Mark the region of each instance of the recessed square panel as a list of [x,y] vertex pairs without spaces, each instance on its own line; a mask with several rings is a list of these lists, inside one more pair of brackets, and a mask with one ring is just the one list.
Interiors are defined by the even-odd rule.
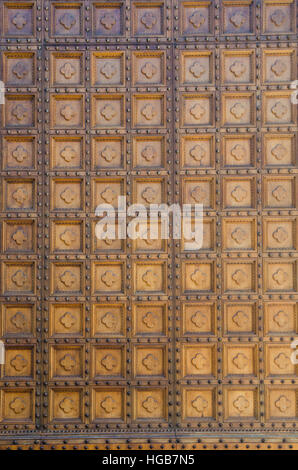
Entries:
[[224,251],[251,251],[256,250],[257,244],[256,223],[256,219],[251,217],[239,218],[228,217],[222,219],[222,246]]
[[198,93],[192,94],[188,93],[181,96],[181,126],[184,127],[213,126],[214,116],[213,117],[214,108],[214,97],[212,93],[196,94]]
[[32,346],[5,346],[5,365],[2,371],[2,378],[9,380],[30,380],[34,379],[35,373],[35,357],[34,350]]
[[125,365],[125,350],[123,346],[110,346],[96,346],[92,347],[91,356],[92,370],[91,374],[94,379],[108,379],[112,378],[115,379],[119,379],[124,378],[126,374]]
[[257,333],[257,307],[255,303],[244,302],[240,302],[230,303],[224,303],[224,333],[227,335],[252,335]]
[[33,424],[35,419],[35,394],[33,389],[29,388],[23,388],[19,387],[15,389],[11,388],[2,389],[1,397],[2,409],[2,423],[13,424],[18,424],[22,423],[27,424]]
[[92,180],[92,198],[93,202],[92,206],[95,211],[99,205],[106,204],[111,204],[115,209],[118,205],[118,198],[124,195],[124,180],[120,178],[112,178],[106,179],[101,178],[97,178]]
[[214,72],[213,53],[209,51],[181,51],[181,83],[188,86],[203,85],[209,85],[213,83],[214,77]]
[[118,386],[116,387],[97,387],[92,390],[92,394],[91,398],[92,422],[99,423],[106,423],[121,422],[125,421],[125,407],[126,403],[125,394],[125,390]]
[[263,186],[264,208],[295,208],[297,205],[297,195],[296,182],[295,177],[288,176],[280,177],[268,176],[264,176],[263,181]]
[[74,95],[70,94],[64,95],[51,95],[50,99],[51,107],[51,127],[60,128],[80,128],[84,127],[85,123],[84,112],[84,101],[82,95]]
[[3,170],[13,170],[34,169],[36,164],[36,141],[35,137],[31,136],[3,136],[2,145],[3,157],[2,162],[3,166]]
[[258,418],[259,414],[258,399],[258,389],[253,386],[247,387],[249,386],[224,386],[224,414],[225,420],[230,421],[240,420],[243,421],[254,421]]
[[275,134],[267,133],[263,135],[264,157],[264,165],[272,167],[283,167],[287,168],[290,166],[295,166],[297,158],[296,153],[296,145],[295,138],[294,134]]
[[159,136],[133,136],[133,166],[137,168],[150,168],[154,167],[158,168],[165,167],[166,151],[166,146],[165,137]]
[[185,178],[183,182],[183,204],[203,204],[203,210],[214,208],[215,202],[215,182],[212,176],[207,177]]
[[133,95],[133,106],[132,104],[133,120],[132,118],[133,127],[140,128],[164,127],[165,123],[165,94],[151,94],[142,94]]
[[240,345],[236,343],[226,344],[225,342],[224,346],[223,357],[223,372],[225,377],[234,377],[238,376],[255,377],[258,375],[257,365],[258,359],[257,350],[255,345],[245,344]]
[[50,336],[57,338],[72,337],[80,337],[84,336],[84,308],[82,304],[70,303],[50,303]]
[[245,49],[241,50],[229,50],[223,49],[221,57],[221,66],[222,80],[226,85],[230,85],[253,84],[254,82],[255,60],[254,51]]
[[222,126],[253,126],[255,123],[255,98],[253,93],[222,93]]
[[21,337],[19,338],[28,337],[32,337],[34,333],[35,321],[35,306],[31,304],[24,304],[20,303],[14,304],[2,304],[2,333],[4,337]]
[[241,291],[254,292],[256,288],[256,260],[242,261],[231,261],[225,261],[223,268],[224,292],[237,292]]
[[132,12],[133,34],[135,36],[147,37],[150,36],[160,36],[164,35],[164,27],[165,29],[164,20],[165,22],[164,13],[164,2],[150,2],[149,4],[145,4],[141,2],[132,2]]
[[208,292],[214,292],[215,276],[215,267],[214,262],[210,261],[199,262],[184,262],[182,266],[182,270],[183,288],[184,292],[193,292],[197,291]]
[[225,167],[255,167],[255,139],[254,135],[250,135],[245,133],[243,136],[238,134],[223,136],[222,141],[223,159],[223,163]]
[[125,159],[126,154],[125,151],[125,138],[118,136],[95,136],[92,140],[92,165],[95,170],[100,169],[106,169],[123,168],[126,162]]
[[164,85],[166,77],[165,60],[165,51],[134,51],[132,57],[133,64],[132,69],[132,82],[134,86],[139,86]]
[[222,30],[224,34],[232,35],[251,34],[254,32],[254,20],[253,0],[247,0],[245,1],[223,1],[222,10]]
[[105,220],[105,216],[101,217],[92,221],[91,244],[92,242],[92,253],[101,254],[106,253],[120,253],[124,254],[126,249],[125,240],[122,236],[123,228],[123,224],[119,224],[117,219],[115,216],[115,221],[111,221],[111,223],[107,225]]
[[134,203],[141,204],[148,206],[152,204],[158,204],[165,203],[165,183],[164,179],[158,178],[138,178],[133,181],[134,196],[135,195],[134,199]]
[[196,376],[215,377],[216,375],[216,351],[214,345],[204,344],[199,345],[189,344],[182,344],[182,356],[181,360],[182,362],[182,377],[191,378]]
[[183,316],[182,325],[183,335],[188,336],[207,336],[215,334],[216,321],[215,314],[215,304],[211,302],[202,302],[200,303],[185,303],[183,306]]
[[290,420],[297,421],[297,388],[294,386],[266,386],[266,415],[267,419],[272,420],[282,420],[283,422],[286,420]]
[[291,102],[291,94],[287,91],[274,91],[272,92],[264,92],[263,97],[263,124],[268,126],[291,125],[296,122],[295,114],[293,109],[293,105]]
[[84,267],[82,263],[64,263],[51,263],[51,288],[52,294],[57,295],[82,295],[84,290]]
[[[181,247],[183,251],[188,252],[196,252],[199,250],[202,252],[210,252],[215,251],[216,241],[216,236],[215,219],[211,217],[204,216],[202,221],[194,216],[190,222],[191,226],[191,233],[188,233],[182,230],[182,236]],[[201,241],[199,232],[203,221],[203,236]]]
[[146,421],[150,422],[154,421],[159,423],[167,420],[168,411],[167,407],[168,399],[168,390],[159,386],[155,388],[151,387],[136,387],[133,391],[133,417],[134,421]]
[[125,335],[125,305],[118,303],[112,303],[111,302],[107,303],[93,304],[92,309],[92,336],[99,337],[121,337]]
[[91,117],[92,127],[97,128],[117,128],[125,126],[125,104],[124,95],[108,94],[103,95],[92,95],[91,112]]
[[134,345],[133,352],[133,373],[134,377],[139,379],[150,378],[150,379],[157,378],[167,378],[167,356],[166,347],[163,345],[154,345],[144,346]]
[[83,53],[79,52],[75,52],[67,53],[69,52],[58,53],[55,52],[51,54],[51,78],[53,86],[61,86],[65,87],[72,86],[82,86],[84,83],[85,70],[84,69],[84,57]]
[[76,170],[84,168],[84,141],[82,137],[78,136],[51,136],[50,157],[50,164],[52,169],[59,170]]
[[31,295],[35,294],[36,270],[36,266],[34,262],[13,262],[5,261],[2,266],[2,293],[5,295]]
[[281,302],[264,302],[264,310],[265,314],[264,323],[265,335],[297,335],[298,305],[294,302],[283,301]]
[[270,261],[266,260],[263,267],[264,271],[264,291],[272,292],[277,291],[293,292],[296,291],[297,283],[297,269],[296,265],[294,261],[290,261],[286,262],[282,261]]
[[29,52],[5,52],[3,55],[3,79],[4,83],[8,86],[16,86],[20,87],[27,86],[31,86],[35,85],[36,79],[36,66],[35,53]]
[[133,272],[134,292],[137,293],[166,293],[167,289],[166,264],[163,262],[146,262],[142,263],[138,262],[134,264],[133,268]]
[[19,254],[24,253],[33,253],[36,249],[36,225],[34,220],[20,220],[4,220],[3,223],[2,235],[3,239],[3,251],[8,254],[15,253]]
[[84,201],[83,186],[83,180],[75,178],[75,179],[56,178],[51,180],[51,187],[52,193],[51,202],[52,210],[65,211],[75,211],[82,210]]
[[64,388],[50,388],[50,398],[49,419],[51,423],[81,423],[83,418],[83,392],[82,388],[77,388],[66,387]]
[[256,202],[256,190],[255,188],[256,182],[254,177],[250,178],[238,177],[224,177],[222,182],[223,186],[223,208],[231,210],[232,209],[242,208],[245,209],[254,209]]
[[78,220],[51,220],[51,238],[52,252],[62,253],[69,252],[82,253],[84,248],[84,226],[82,221]]
[[295,66],[296,60],[295,51],[292,49],[273,49],[263,49],[263,76],[262,76],[264,84],[277,83],[286,83],[291,81],[295,79]]
[[34,36],[35,30],[35,4],[32,2],[4,2],[3,27],[3,32],[5,36],[22,37],[30,37]]
[[182,408],[182,419],[189,421],[208,421],[216,419],[216,388],[212,387],[183,387]]
[[3,181],[3,209],[7,211],[30,211],[35,210],[36,202],[35,186],[36,182],[32,179],[23,179],[19,177],[18,179],[7,179]]
[[82,3],[75,2],[69,3],[58,3],[58,2],[51,5],[52,9],[51,13],[52,17],[52,36],[63,37],[77,37],[83,35],[83,20]]
[[215,144],[213,135],[205,135],[182,135],[180,140],[181,150],[181,154],[183,165],[183,167],[188,168],[194,169],[199,168],[214,167],[214,155],[215,151],[214,144]]
[[34,95],[27,95],[17,94],[19,95],[5,94],[5,106],[3,112],[3,119],[5,127],[14,128],[29,128],[35,126],[36,116],[36,101]]
[[291,251],[296,250],[297,246],[297,218],[276,217],[278,218],[263,217],[263,249],[266,251],[284,251],[282,250]]
[[92,13],[93,19],[93,36],[120,36],[124,34],[123,19],[124,9],[123,2],[116,2],[111,1],[107,2],[97,2],[93,4],[93,9]]
[[265,367],[266,377],[276,377],[281,376],[290,378],[294,378],[296,376],[297,368],[291,359],[292,349],[289,344],[278,345],[274,344],[265,344]]
[[273,0],[265,0],[263,7],[263,32],[269,34],[275,34],[277,35],[282,34],[291,33],[295,31],[295,2],[292,0],[283,0],[279,1]]
[[93,86],[123,86],[125,83],[125,57],[124,52],[107,51],[105,52],[93,52],[91,56],[91,82]]
[[121,262],[92,262],[92,292],[94,295],[115,294],[123,294],[125,290],[125,275],[124,264]]
[[167,335],[167,308],[166,304],[159,302],[152,302],[148,303],[140,303],[142,304],[135,303],[133,307],[133,335],[142,337],[143,336],[156,336],[158,337]]
[[210,1],[199,2],[195,1],[181,1],[180,4],[180,10],[179,14],[180,22],[180,34],[183,36],[187,36],[208,35],[213,33],[213,23],[214,13],[212,7],[212,2]]

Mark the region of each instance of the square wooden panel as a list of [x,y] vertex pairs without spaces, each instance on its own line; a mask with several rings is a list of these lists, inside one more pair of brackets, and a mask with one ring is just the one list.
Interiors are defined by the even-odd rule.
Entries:
[[97,2],[93,3],[92,17],[93,33],[94,36],[110,36],[114,37],[116,36],[120,36],[124,34],[124,24],[123,26],[124,18],[123,19],[124,11],[124,6],[123,2],[117,2],[109,1],[107,2]]
[[182,328],[182,334],[187,337],[192,336],[208,336],[216,334],[216,316],[215,314],[216,310],[214,302],[201,302],[199,303],[184,303],[182,307],[182,320],[181,324]]
[[21,423],[28,424],[33,424],[35,420],[35,394],[33,389],[29,388],[21,388],[19,387],[15,389],[11,388],[2,389],[1,394],[1,423],[14,424],[12,423],[21,424]]
[[125,117],[125,98],[123,94],[111,94],[98,95],[92,95],[91,102],[91,124],[93,128],[113,128],[117,129],[120,128],[124,128],[126,120]]
[[162,422],[167,420],[168,414],[168,393],[167,389],[159,386],[155,388],[153,387],[135,387],[133,390],[133,421],[147,421],[151,422],[153,421]]
[[167,304],[160,302],[150,302],[146,303],[133,303],[132,330],[132,335],[141,337],[154,336],[159,337],[167,335],[167,326],[168,322],[167,311]]
[[203,210],[213,209],[215,205],[215,181],[214,177],[210,176],[201,176],[203,177],[189,178],[184,178],[182,182],[183,186],[183,204],[203,204]]
[[135,262],[133,265],[133,289],[134,293],[139,294],[143,293],[144,294],[148,293],[157,294],[165,294],[167,291],[167,274],[166,276],[167,268],[166,263],[162,261],[152,261],[150,262]]
[[3,170],[19,170],[28,169],[33,170],[36,166],[36,138],[33,136],[3,136],[2,145],[3,158],[2,159],[2,166]]
[[205,344],[198,345],[194,344],[182,344],[181,356],[181,377],[190,379],[195,376],[199,376],[208,378],[212,378],[216,377],[216,350],[215,345]]
[[182,267],[182,284],[183,292],[188,293],[198,291],[207,293],[208,292],[214,292],[215,288],[215,265],[214,261],[197,261],[195,262],[183,262]]
[[224,416],[225,420],[232,421],[254,421],[258,419],[259,413],[259,403],[258,401],[259,397],[258,388],[253,386],[224,386],[223,394],[224,398]]
[[97,379],[118,379],[125,378],[126,374],[126,370],[125,368],[126,364],[125,357],[125,346],[105,346],[93,346],[91,350],[91,374],[92,378]]
[[215,223],[216,225],[215,218],[203,216],[203,236],[202,245],[195,239],[196,230],[200,227],[201,221],[195,219],[194,216],[192,223],[192,236],[190,239],[188,234],[182,234],[181,247],[182,251],[189,252],[193,251],[210,252],[215,251],[216,247],[216,230]]
[[77,95],[68,93],[70,94],[53,95],[53,93],[50,97],[50,105],[51,113],[50,111],[51,124],[50,124],[52,128],[59,128],[63,129],[68,128],[72,129],[75,128],[82,128],[85,126],[84,107],[84,100],[83,95],[77,94]]
[[223,34],[231,35],[252,34],[254,33],[255,26],[254,21],[254,8],[252,0],[236,1],[224,0],[222,3],[222,30]]
[[257,334],[257,307],[256,303],[250,302],[242,302],[232,303],[228,302],[224,304],[224,317],[223,326],[224,334],[227,335],[239,336],[240,335],[253,335]]
[[263,189],[264,207],[269,209],[274,208],[290,208],[294,209],[297,205],[297,184],[295,176],[263,176]]
[[84,377],[84,350],[83,346],[71,345],[54,345],[56,346],[51,345],[49,354],[50,362],[50,370],[49,374],[51,379],[56,380],[75,380]]
[[51,252],[62,253],[69,252],[82,253],[84,249],[85,235],[85,231],[84,222],[79,220],[70,220],[68,219],[63,221],[59,220],[51,220]]
[[181,101],[180,113],[180,117],[181,127],[193,127],[208,126],[212,127],[214,124],[214,97],[213,93],[186,93],[181,95],[180,99]]
[[165,136],[133,136],[133,166],[140,169],[145,168],[165,168],[166,164],[166,145]]
[[211,1],[198,2],[196,1],[183,1],[179,2],[180,8],[179,16],[180,20],[180,35],[185,36],[209,35],[213,33],[214,25],[213,26],[214,15],[213,6]]
[[264,288],[264,292],[272,292],[276,291],[295,292],[297,287],[297,267],[295,261],[291,260],[287,261],[278,261],[280,260],[273,261],[265,260],[263,266]]
[[167,248],[167,242],[169,231],[168,227],[164,227],[162,221],[152,220],[151,218],[146,221],[137,221],[136,238],[132,240],[133,253],[155,253],[166,252]]
[[126,418],[126,404],[125,389],[121,387],[117,386],[118,387],[96,387],[92,389],[91,400],[91,418],[92,422],[97,423],[124,422]]
[[289,251],[293,251],[297,249],[297,218],[292,218],[280,217],[276,218],[264,217],[263,220],[263,249],[266,251],[281,251],[285,250]]
[[257,345],[233,343],[228,344],[224,343],[223,354],[223,373],[224,377],[232,378],[237,377],[258,377],[258,356]]
[[83,304],[75,303],[50,303],[50,316],[49,320],[50,330],[50,337],[60,338],[83,337],[85,332],[84,330],[85,320],[85,313]]
[[291,358],[292,350],[289,344],[278,345],[274,344],[270,344],[266,343],[265,346],[265,376],[268,377],[278,377],[278,376],[290,378],[294,378],[297,374],[297,366],[291,362]]
[[263,135],[264,163],[265,166],[276,167],[283,167],[287,168],[290,166],[295,166],[297,158],[296,153],[296,146],[295,135],[290,133],[286,134],[275,134],[267,133]]
[[52,36],[57,37],[77,37],[82,36],[84,31],[83,26],[83,3],[79,2],[70,2],[62,3],[51,3],[51,28]]
[[36,122],[36,99],[35,95],[17,94],[19,95],[7,94],[5,96],[5,106],[3,112],[3,126],[10,128],[27,128],[34,127]]
[[257,240],[256,223],[256,219],[251,217],[237,218],[228,217],[226,218],[222,218],[222,247],[224,251],[255,251],[257,248]]
[[125,86],[125,52],[105,51],[107,52],[92,52],[91,57],[91,85],[96,87],[101,86]]
[[167,354],[166,345],[150,345],[146,346],[142,345],[133,345],[132,359],[133,375],[136,379],[142,379],[146,378],[153,379],[159,379],[166,378],[168,370]]
[[262,72],[262,79],[264,84],[277,83],[287,83],[295,79],[295,73],[296,57],[294,49],[273,49],[263,49],[262,64],[263,67]]
[[94,136],[92,140],[92,166],[94,170],[124,168],[126,163],[126,144],[125,140],[123,136]]
[[180,59],[181,61],[181,75],[180,80],[182,85],[188,86],[205,85],[211,85],[214,81],[214,59],[213,52],[209,51],[197,51],[181,51]]
[[121,337],[125,336],[126,330],[125,331],[126,309],[126,305],[119,303],[114,303],[110,302],[108,303],[100,303],[92,305],[92,336],[97,337]]
[[118,205],[118,198],[125,195],[125,184],[123,178],[98,178],[92,179],[91,183],[92,191],[92,207],[95,212],[98,205],[104,204],[108,204],[116,208]]
[[250,209],[254,209],[256,205],[256,181],[255,177],[240,177],[223,177],[222,182],[222,186],[223,190],[222,194],[223,198],[223,208],[230,210],[237,210],[242,209],[246,210]]
[[253,292],[256,290],[256,260],[234,261],[229,261],[225,260],[223,267],[223,273],[222,277],[224,284],[224,292],[238,292],[242,291]]
[[255,141],[255,135],[246,133],[243,135],[235,134],[222,137],[223,166],[229,168],[238,168],[247,167],[251,168],[255,167],[256,156]]
[[59,52],[52,52],[50,58],[51,71],[50,75],[51,79],[51,86],[66,87],[71,86],[71,87],[84,85],[85,79],[84,54],[81,52]]
[[35,305],[25,304],[19,303],[15,304],[2,304],[1,308],[2,308],[2,331],[1,335],[4,337],[32,337],[34,333],[35,323]]
[[285,34],[295,32],[295,2],[292,0],[265,0],[263,6],[263,32],[267,34]]
[[4,220],[3,223],[2,233],[3,241],[3,252],[8,253],[33,253],[36,249],[36,224],[34,220],[22,220],[24,221],[18,220]]
[[33,346],[10,346],[6,345],[5,350],[5,365],[2,369],[2,378],[6,380],[33,380],[35,376],[35,352]]
[[79,136],[51,136],[50,153],[50,163],[51,169],[58,170],[78,170],[84,168],[85,158],[85,150],[84,141],[83,137]]
[[142,86],[161,85],[165,85],[166,79],[166,59],[164,51],[152,51],[154,50],[146,51],[134,51],[132,54],[132,74],[131,78],[133,86]]
[[152,2],[145,4],[141,2],[132,2],[132,27],[133,35],[141,37],[158,36],[163,36],[165,33],[165,7],[163,1],[156,2]]
[[226,126],[230,127],[234,126],[238,127],[245,126],[255,126],[255,112],[256,108],[255,103],[255,95],[253,92],[249,93],[233,93],[222,93],[222,126]]
[[35,293],[36,267],[35,262],[20,261],[20,262],[5,261],[2,265],[2,293],[5,295],[34,295]]
[[19,87],[30,86],[34,86],[36,82],[36,58],[34,52],[4,52],[2,58],[3,56],[3,80],[6,86],[15,86]]
[[184,168],[197,169],[203,168],[214,167],[215,145],[215,140],[213,135],[207,134],[201,135],[182,135],[180,139],[180,150],[181,154],[182,164]]
[[92,229],[91,235],[92,253],[100,254],[101,253],[120,253],[124,254],[126,250],[126,243],[125,239],[119,238],[119,234],[122,235],[122,227],[120,223],[119,225],[117,219],[114,225],[112,221],[107,234],[103,230],[104,221],[105,217],[101,219],[97,219],[93,220],[91,225]]
[[296,335],[298,326],[297,322],[298,318],[298,304],[294,302],[283,301],[281,302],[264,302],[264,333],[267,335]]
[[135,128],[148,128],[165,127],[166,101],[165,94],[161,93],[152,93],[148,94],[134,94],[132,97],[132,126]]
[[294,107],[291,101],[291,92],[287,91],[268,91],[263,93],[262,102],[262,115],[263,125],[268,126],[285,126],[294,125],[296,122],[296,116]]
[[83,295],[84,289],[84,267],[82,263],[58,263],[54,262],[56,263],[51,263],[51,293],[55,295]]
[[249,85],[254,84],[255,80],[255,54],[253,50],[241,49],[243,50],[231,50],[221,49],[221,64],[222,82],[226,85]]
[[51,181],[51,210],[56,211],[79,211],[83,209],[84,205],[84,183],[82,179],[76,178],[52,178]]
[[165,184],[165,180],[162,178],[151,178],[137,178],[133,180],[133,185],[134,203],[141,204],[148,206],[152,204],[160,204],[166,202],[166,197],[165,190],[166,192]]
[[3,199],[3,209],[7,211],[31,211],[35,210],[36,204],[36,189],[36,181],[33,179],[24,179],[20,177],[16,179],[5,179],[3,182],[3,191],[2,195]]
[[102,295],[115,294],[113,295],[122,294],[125,292],[125,265],[121,262],[92,262],[92,294],[95,295],[101,294]]
[[3,18],[2,19],[3,23],[3,27],[2,31],[5,36],[22,37],[33,37],[36,33],[35,19],[36,17],[35,7],[35,3],[31,2],[4,2]]
[[279,387],[281,386],[266,386],[266,418],[269,420],[281,420],[284,422],[288,420],[292,420],[296,421],[298,416],[297,402],[298,398],[297,389],[295,386]]
[[50,397],[49,402],[49,419],[50,423],[81,423],[83,419],[83,389],[79,387],[73,388],[72,387],[58,388],[50,388],[49,393]]
[[185,421],[206,421],[215,420],[216,416],[216,400],[217,392],[216,387],[200,386],[202,387],[183,387],[182,394],[182,419]]

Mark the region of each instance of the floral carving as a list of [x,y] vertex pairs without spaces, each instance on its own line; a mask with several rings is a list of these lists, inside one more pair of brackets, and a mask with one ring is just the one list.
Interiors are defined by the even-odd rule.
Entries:
[[279,27],[284,23],[285,19],[286,18],[284,12],[280,9],[278,9],[274,11],[270,17],[271,22],[277,27]]
[[275,406],[281,411],[279,412],[285,413],[290,407],[291,406],[291,402],[285,395],[281,395],[275,402]]
[[104,368],[109,371],[113,370],[116,366],[117,365],[117,361],[115,357],[111,354],[107,354],[102,358],[101,363]]
[[235,160],[239,161],[243,160],[246,155],[246,151],[244,147],[242,145],[238,144],[236,144],[231,150],[231,154]]
[[23,79],[28,73],[29,71],[27,66],[24,62],[20,61],[16,63],[12,69],[13,74],[19,79]]
[[116,150],[110,145],[106,145],[102,151],[101,150],[101,155],[106,161],[110,163],[114,159],[116,158],[117,154]]
[[232,275],[231,277],[234,282],[238,285],[240,286],[244,283],[247,278],[247,276],[243,270],[241,269],[237,269]]
[[106,271],[105,271],[101,277],[102,282],[109,287],[111,287],[116,281],[116,277],[117,277],[112,271],[108,270]]
[[12,409],[15,414],[19,414],[23,412],[25,410],[26,406],[26,402],[22,399],[19,397],[17,397],[9,403],[9,407]]
[[242,353],[238,353],[232,360],[232,361],[237,368],[240,369],[240,370],[245,368],[248,364],[248,359],[246,355]]
[[286,369],[291,362],[289,357],[284,353],[280,353],[274,358],[274,362],[278,367],[278,368],[282,370],[282,369]]
[[207,360],[205,356],[201,353],[197,353],[191,360],[191,362],[196,369],[200,370],[205,368],[207,364]]
[[157,69],[155,65],[150,62],[146,62],[141,68],[141,73],[148,79],[152,79],[155,74],[157,73]]
[[157,368],[158,364],[159,364],[159,360],[152,354],[148,354],[142,361],[143,365],[150,371],[151,371]]
[[208,278],[207,274],[200,270],[201,269],[196,269],[191,275],[190,277],[193,282],[198,286],[200,286],[204,287],[207,281],[207,277]]
[[12,18],[12,22],[16,28],[20,30],[24,28],[24,27],[27,23],[27,19],[25,17],[22,13],[19,12]]
[[76,275],[71,272],[72,271],[66,270],[68,271],[65,271],[59,276],[60,280],[66,287],[70,287],[75,283],[77,279]]
[[17,354],[10,362],[11,366],[18,372],[22,372],[26,367],[28,365],[28,361],[20,354]]
[[191,196],[196,202],[201,203],[207,198],[207,192],[200,186],[196,186],[191,192]]
[[191,320],[194,325],[199,328],[200,328],[204,327],[207,323],[207,319],[206,315],[202,312],[200,311],[196,311],[194,315],[191,316]]
[[72,242],[76,240],[76,233],[69,229],[67,229],[62,233],[60,234],[60,238],[66,246],[70,246],[72,243]]
[[196,120],[200,120],[201,118],[206,112],[205,108],[198,103],[197,103],[190,108],[190,113]]
[[22,312],[18,311],[19,312],[16,312],[10,320],[13,325],[19,330],[21,330],[25,327],[26,323],[26,320],[24,315]]
[[206,151],[201,145],[197,144],[192,149],[191,148],[189,153],[192,158],[198,162],[202,163],[201,162],[206,155]]
[[60,317],[59,322],[65,327],[63,328],[69,329],[76,323],[76,319],[70,312],[66,312]]
[[276,118],[281,119],[287,112],[287,108],[284,104],[279,101],[271,108],[272,115],[273,114]]
[[199,78],[205,73],[206,69],[200,62],[196,61],[191,65],[189,69],[192,74],[195,78]]
[[61,367],[66,371],[69,372],[74,368],[76,364],[76,360],[74,358],[71,354],[65,354],[63,358],[61,358],[60,363]]
[[233,406],[241,413],[243,413],[249,406],[249,402],[243,395],[239,395],[236,399],[235,401],[234,399]]
[[70,146],[68,145],[64,147],[60,153],[60,155],[67,163],[71,162],[72,159],[76,157],[76,151]]
[[288,238],[288,233],[283,227],[279,227],[272,233],[272,237],[279,243],[282,243],[286,241]]
[[116,407],[116,403],[114,399],[110,396],[106,396],[104,399],[104,400],[101,401],[100,406],[104,409],[106,413],[110,414]]
[[102,109],[100,112],[100,113],[106,121],[110,121],[112,119],[116,116],[116,111],[114,107],[110,104],[106,104]]
[[247,241],[248,236],[247,232],[241,228],[240,227],[236,227],[234,231],[231,233],[231,237],[238,245],[242,244],[246,239]]
[[238,185],[232,190],[231,195],[235,201],[239,203],[244,201],[245,200],[247,196],[247,192],[242,186]]
[[148,121],[151,121],[154,117],[156,115],[156,111],[154,106],[150,103],[148,103],[142,108],[141,113]]
[[12,155],[15,160],[19,163],[22,163],[28,157],[28,153],[26,149],[21,145],[19,145],[12,151]]
[[276,59],[276,61],[271,65],[271,69],[274,74],[278,77],[280,77],[285,72],[287,68],[285,63],[280,59]]
[[74,192],[71,188],[67,187],[60,195],[60,198],[67,204],[71,204],[75,197],[75,193]]
[[66,414],[68,414],[75,408],[75,404],[73,400],[69,397],[65,397],[59,404],[59,408]]
[[27,115],[27,109],[21,104],[17,104],[17,105],[13,107],[12,111],[12,115],[19,121],[22,121]]
[[117,319],[115,315],[111,312],[106,312],[101,318],[101,323],[102,323],[109,329],[115,329],[115,328],[117,325]]
[[286,198],[287,194],[287,192],[283,186],[279,185],[272,191],[272,194],[275,199],[280,202],[284,200]]
[[111,30],[114,25],[116,24],[116,20],[115,16],[111,13],[105,13],[100,19],[100,23],[103,25],[106,30]]
[[21,187],[22,188],[19,188],[11,194],[13,198],[19,206],[23,205],[24,203],[28,198],[28,194],[25,188]]
[[101,68],[100,69],[100,73],[106,77],[106,79],[111,79],[116,73],[116,69],[115,65],[108,62],[105,62]]
[[246,71],[246,67],[244,63],[239,60],[235,60],[231,65],[229,68],[229,69],[233,75],[237,78],[241,77],[244,73]]
[[142,406],[148,413],[152,413],[158,408],[159,404],[159,403],[156,399],[151,396],[148,396],[145,401],[142,402]]
[[236,28],[240,28],[246,21],[246,16],[240,11],[238,11],[230,17],[230,21],[233,25]]
[[19,287],[22,287],[25,283],[27,280],[27,276],[25,272],[21,270],[19,270],[15,272],[15,273],[11,278],[15,285]]
[[245,112],[245,106],[241,103],[236,103],[231,107],[230,111],[233,116],[237,119],[241,119],[242,118]]
[[66,62],[60,69],[60,73],[66,78],[64,79],[70,79],[74,75],[76,71],[72,64],[70,62]]
[[275,273],[273,273],[272,277],[275,282],[279,285],[283,285],[288,279],[289,275],[283,269],[279,268]]
[[249,319],[248,315],[244,312],[240,310],[241,311],[237,311],[232,317],[232,321],[240,328],[242,328],[248,324]]
[[281,328],[284,328],[289,322],[289,316],[283,310],[279,310],[273,317],[273,321]]
[[67,30],[69,30],[75,25],[76,21],[75,17],[71,14],[68,12],[66,12],[59,20],[60,24]]
[[62,109],[61,107],[60,113],[65,120],[69,121],[75,116],[75,112],[72,106],[70,105],[65,105]]
[[157,155],[155,148],[151,145],[147,145],[142,151],[141,154],[144,159],[149,162],[155,159]]
[[147,327],[147,328],[151,329],[155,327],[156,325],[157,319],[156,314],[155,316],[152,312],[148,312],[143,316],[142,321]]
[[13,239],[16,244],[20,246],[28,239],[25,233],[22,229],[18,229],[13,233],[11,238]]
[[199,11],[197,10],[196,12],[195,10],[189,18],[189,21],[192,25],[194,28],[198,29],[204,24],[206,20],[204,15]]
[[148,11],[141,17],[141,22],[145,27],[147,29],[152,29],[155,24],[156,24],[157,20],[156,16],[152,13],[153,12]]
[[201,417],[203,417],[204,413],[204,410],[208,407],[208,403],[206,399],[203,396],[199,395],[191,402],[192,407],[196,409]]
[[152,203],[156,198],[157,194],[155,190],[151,187],[146,187],[142,192],[142,198],[148,203]]
[[151,270],[147,270],[142,276],[142,278],[143,282],[149,286],[149,287],[153,287],[158,280],[158,277],[156,273],[155,273]]
[[277,144],[276,146],[271,149],[271,152],[274,157],[278,160],[283,160],[283,159],[287,154],[287,149],[281,144]]
[[116,192],[112,189],[112,188],[108,187],[100,194],[102,198],[106,203],[110,204],[114,201],[117,196]]

